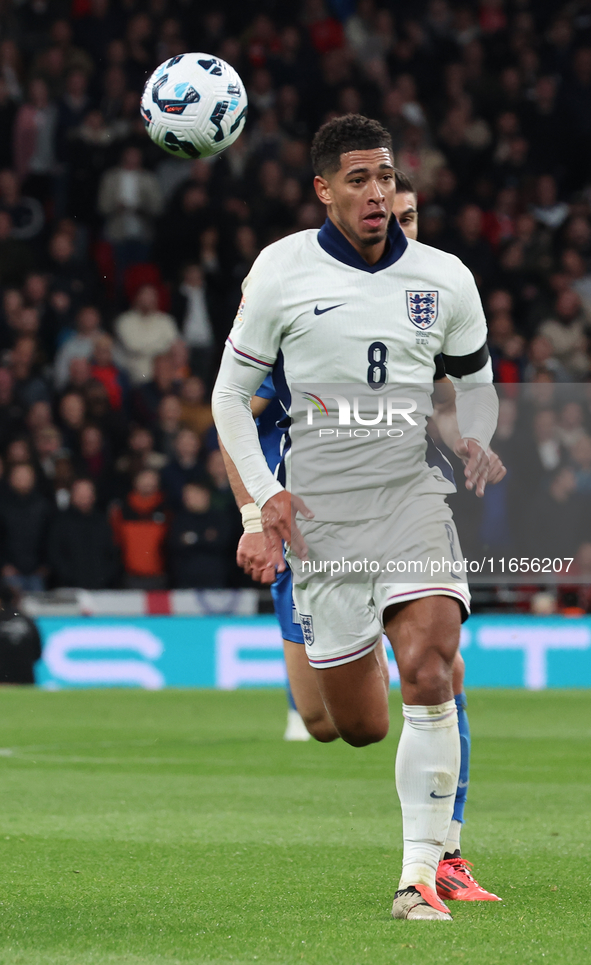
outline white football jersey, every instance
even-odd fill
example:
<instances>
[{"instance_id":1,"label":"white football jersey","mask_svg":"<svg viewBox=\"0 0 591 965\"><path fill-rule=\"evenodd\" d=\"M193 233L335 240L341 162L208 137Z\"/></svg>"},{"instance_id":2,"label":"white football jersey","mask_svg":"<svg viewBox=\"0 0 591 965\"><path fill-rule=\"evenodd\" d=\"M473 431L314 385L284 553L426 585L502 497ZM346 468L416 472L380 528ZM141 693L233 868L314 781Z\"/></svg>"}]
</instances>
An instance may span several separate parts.
<instances>
[{"instance_id":1,"label":"white football jersey","mask_svg":"<svg viewBox=\"0 0 591 965\"><path fill-rule=\"evenodd\" d=\"M387 249L379 263L370 267L329 220L321 230L301 231L263 249L243 285L243 297L228 343L237 358L266 372L273 371L276 388L280 394L282 381L293 395L293 449L286 461L286 487L303 497L318 519L333 520L368 518L388 514L404 488L441 493L453 492L453 484L425 460L427 418L431 410L430 398L435 370L435 357L443 352L453 365L473 355L477 370L486 364L486 322L473 276L457 257L406 239L396 221L391 224ZM309 431L304 414L301 389L315 385L324 387L311 397L323 405L322 393L330 400L330 385L365 387L370 400L366 415L372 414L381 395L398 391L401 383L423 396L412 431L406 421L401 438L358 428L345 429L327 415ZM326 428L319 434L318 426L336 427L329 439ZM287 408L292 400L288 397L282 400Z\"/></svg>"},{"instance_id":2,"label":"white football jersey","mask_svg":"<svg viewBox=\"0 0 591 965\"><path fill-rule=\"evenodd\" d=\"M434 378L434 357L442 352L449 356L467 356L479 350L486 342L487 328L479 295L472 273L457 257L405 238L397 224L393 228L389 253L375 266L368 266L330 221L322 229L297 232L263 249L243 284L243 297L228 341L238 357L271 372L281 350L286 383L323 382L356 383L384 377L386 382L429 383ZM369 350L376 341L387 348L387 359L379 359L379 350ZM379 370L368 375L371 366Z\"/></svg>"}]
</instances>

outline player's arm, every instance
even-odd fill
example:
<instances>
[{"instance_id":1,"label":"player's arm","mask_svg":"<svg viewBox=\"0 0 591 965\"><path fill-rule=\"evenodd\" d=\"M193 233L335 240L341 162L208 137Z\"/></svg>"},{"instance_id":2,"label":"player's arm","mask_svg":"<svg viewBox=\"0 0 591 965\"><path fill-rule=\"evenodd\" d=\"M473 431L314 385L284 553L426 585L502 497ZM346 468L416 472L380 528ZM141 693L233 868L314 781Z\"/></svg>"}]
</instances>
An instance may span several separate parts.
<instances>
[{"instance_id":1,"label":"player's arm","mask_svg":"<svg viewBox=\"0 0 591 965\"><path fill-rule=\"evenodd\" d=\"M238 565L257 582L270 585L275 578L275 568L267 564L267 554L264 540L260 509L256 505L243 483L233 462L220 439L219 444L231 488L238 507L241 512L244 531L238 543L236 558ZM250 406L254 419L258 418L264 411L271 400L254 395L251 399Z\"/></svg>"},{"instance_id":2,"label":"player's arm","mask_svg":"<svg viewBox=\"0 0 591 965\"><path fill-rule=\"evenodd\" d=\"M282 299L281 281L267 249L258 257L244 285L244 297L225 349L212 397L212 410L219 435L247 491L261 511L261 519L267 547L269 565L274 565L281 572L285 569L282 540L288 541L297 555L305 559L306 547L292 517L298 509L305 516L312 515L300 500L285 491L269 469L261 449L250 406L250 400L260 386L264 376L272 369L280 347L282 332L280 320Z\"/></svg>"},{"instance_id":3,"label":"player's arm","mask_svg":"<svg viewBox=\"0 0 591 965\"><path fill-rule=\"evenodd\" d=\"M454 445L454 451L465 462L466 485L468 489L476 489L477 496L483 495L489 472L489 459L488 452L491 440L496 428L498 413L498 399L492 381L492 368L487 343L487 327L478 291L472 273L459 261L458 302L445 334L442 356L445 372L455 388L457 420L461 439Z\"/></svg>"},{"instance_id":4,"label":"player's arm","mask_svg":"<svg viewBox=\"0 0 591 965\"><path fill-rule=\"evenodd\" d=\"M310 519L312 515L302 501L285 490L270 471L260 446L250 407L250 399L261 382L261 371L254 366L237 360L230 346L226 346L212 397L212 409L219 436L245 487L261 511L261 519L266 544L268 565L276 567L280 573L286 568L283 553L283 541L289 543L294 551L300 558L305 559L307 552L303 539L295 523L295 513L299 511Z\"/></svg>"},{"instance_id":5,"label":"player's arm","mask_svg":"<svg viewBox=\"0 0 591 965\"><path fill-rule=\"evenodd\" d=\"M449 449L454 452L462 439L458 424L456 405L456 393L453 383L444 375L434 382L433 409L433 421L442 440ZM485 483L496 484L503 479L507 471L499 456L489 447L487 451L488 461L488 470L487 477L481 477L476 482L476 495L483 495Z\"/></svg>"},{"instance_id":6,"label":"player's arm","mask_svg":"<svg viewBox=\"0 0 591 965\"><path fill-rule=\"evenodd\" d=\"M244 485L233 462L219 437L218 438L219 446L222 455L231 489L239 509L250 504L257 506ZM257 419L265 410L271 400L254 395L250 401L250 408L254 419Z\"/></svg>"}]
</instances>

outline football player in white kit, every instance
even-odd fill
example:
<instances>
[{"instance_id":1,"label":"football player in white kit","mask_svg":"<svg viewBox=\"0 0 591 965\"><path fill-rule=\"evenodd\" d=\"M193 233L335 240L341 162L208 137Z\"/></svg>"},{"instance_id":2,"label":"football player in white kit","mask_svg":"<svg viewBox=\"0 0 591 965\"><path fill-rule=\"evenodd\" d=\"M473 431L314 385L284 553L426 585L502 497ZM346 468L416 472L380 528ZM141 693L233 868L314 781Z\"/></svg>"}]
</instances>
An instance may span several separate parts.
<instances>
[{"instance_id":1,"label":"football player in white kit","mask_svg":"<svg viewBox=\"0 0 591 965\"><path fill-rule=\"evenodd\" d=\"M224 354L213 398L217 430L247 489L261 510L270 563L283 570L282 540L302 559L307 551L298 527L292 527L292 507L306 524L315 515L273 477L262 454L248 403L266 374L282 363L287 383L320 382L367 384L372 379L408 384L432 383L435 355L443 353L446 370L456 384L458 421L462 432L454 449L466 460L467 487L482 491L488 471L487 451L496 423L496 399L492 386L484 404L475 404L461 385L492 382L484 316L473 277L457 258L407 240L391 214L396 190L390 137L378 123L354 114L328 121L316 135L312 150L316 191L329 216L322 230L297 232L262 251L244 284L244 296ZM388 683L378 645L384 630L392 645L400 671L404 724L396 761L396 783L403 813L404 863L391 914L397 919L450 920L449 910L436 895L435 875L452 816L460 762L456 704L453 699L452 670L462 620L469 612L468 584L453 579L419 583L379 583L371 577L364 583L336 586L313 580L294 587L294 595L322 698L340 736L355 747L382 740L388 729ZM429 537L438 518L451 541L457 536L443 493L421 468L419 486L397 487L395 471L390 486L376 486L369 468L361 495L378 529L392 531L392 555L400 554L408 518ZM437 310L428 321L413 312L413 297L435 292ZM340 521L321 511L310 525L334 532ZM376 342L385 347L376 363L368 369L369 350ZM433 538L433 552L441 554L441 545Z\"/></svg>"}]
</instances>

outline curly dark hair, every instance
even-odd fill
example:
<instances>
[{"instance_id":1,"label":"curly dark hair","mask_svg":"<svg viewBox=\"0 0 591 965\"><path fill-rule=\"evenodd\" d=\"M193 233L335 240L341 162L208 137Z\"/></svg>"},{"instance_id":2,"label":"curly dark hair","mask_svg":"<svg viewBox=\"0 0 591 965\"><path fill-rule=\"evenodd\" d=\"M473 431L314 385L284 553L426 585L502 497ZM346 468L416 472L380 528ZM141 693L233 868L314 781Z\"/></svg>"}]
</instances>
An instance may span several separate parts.
<instances>
[{"instance_id":1,"label":"curly dark hair","mask_svg":"<svg viewBox=\"0 0 591 965\"><path fill-rule=\"evenodd\" d=\"M348 114L330 120L322 125L315 135L311 146L311 162L316 175L323 176L336 172L340 167L342 154L355 150L369 150L385 147L392 153L392 143L390 133L377 121L359 114Z\"/></svg>"}]
</instances>

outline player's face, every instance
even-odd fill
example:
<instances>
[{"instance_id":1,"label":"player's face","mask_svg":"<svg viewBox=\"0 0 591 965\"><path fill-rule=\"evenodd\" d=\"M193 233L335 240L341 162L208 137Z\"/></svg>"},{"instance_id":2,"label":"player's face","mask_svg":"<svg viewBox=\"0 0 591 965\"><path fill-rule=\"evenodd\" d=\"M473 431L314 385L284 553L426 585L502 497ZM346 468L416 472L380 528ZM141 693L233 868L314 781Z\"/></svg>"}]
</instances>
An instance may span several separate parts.
<instances>
[{"instance_id":1,"label":"player's face","mask_svg":"<svg viewBox=\"0 0 591 965\"><path fill-rule=\"evenodd\" d=\"M339 170L327 178L315 177L315 186L319 199L326 205L330 218L365 259L373 263L381 257L385 243L388 225L396 192L392 155L387 148L377 148L370 150L356 150L341 155L341 165Z\"/></svg>"},{"instance_id":2,"label":"player's face","mask_svg":"<svg viewBox=\"0 0 591 965\"><path fill-rule=\"evenodd\" d=\"M399 222L402 230L406 237L416 241L418 234L418 223L417 200L413 192L397 192L394 202L393 209L393 213Z\"/></svg>"}]
</instances>

